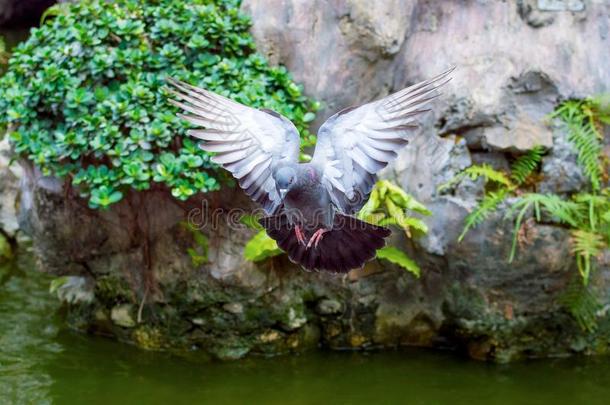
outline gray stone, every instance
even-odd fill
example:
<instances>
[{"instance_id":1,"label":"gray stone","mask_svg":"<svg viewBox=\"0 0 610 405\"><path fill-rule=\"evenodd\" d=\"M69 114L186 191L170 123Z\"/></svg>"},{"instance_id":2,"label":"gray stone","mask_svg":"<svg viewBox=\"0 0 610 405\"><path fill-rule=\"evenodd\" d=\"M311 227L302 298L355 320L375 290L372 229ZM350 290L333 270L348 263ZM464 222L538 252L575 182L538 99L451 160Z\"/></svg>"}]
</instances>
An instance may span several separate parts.
<instances>
[{"instance_id":1,"label":"gray stone","mask_svg":"<svg viewBox=\"0 0 610 405\"><path fill-rule=\"evenodd\" d=\"M329 299L324 299L319 301L316 307L317 312L322 315L331 315L336 314L341 312L342 306L341 302L335 300Z\"/></svg>"},{"instance_id":2,"label":"gray stone","mask_svg":"<svg viewBox=\"0 0 610 405\"><path fill-rule=\"evenodd\" d=\"M54 280L51 285L52 292L55 292L59 300L68 304L89 304L93 302L95 297L94 295L93 282L85 277L77 276L65 276L61 278Z\"/></svg>"},{"instance_id":3,"label":"gray stone","mask_svg":"<svg viewBox=\"0 0 610 405\"><path fill-rule=\"evenodd\" d=\"M585 10L585 3L581 0L537 0L538 9L544 11L566 11L579 12Z\"/></svg>"},{"instance_id":4,"label":"gray stone","mask_svg":"<svg viewBox=\"0 0 610 405\"><path fill-rule=\"evenodd\" d=\"M224 310L233 314L242 314L243 312L243 306L241 303L237 302L231 302L233 303L228 303L223 305Z\"/></svg>"},{"instance_id":5,"label":"gray stone","mask_svg":"<svg viewBox=\"0 0 610 405\"><path fill-rule=\"evenodd\" d=\"M423 218L429 230L427 234L417 240L418 247L431 254L442 256L446 254L450 244L454 243L462 231L464 218L472 206L468 206L462 199L449 197L436 198L427 204L427 208L432 212L431 216Z\"/></svg>"},{"instance_id":6,"label":"gray stone","mask_svg":"<svg viewBox=\"0 0 610 405\"><path fill-rule=\"evenodd\" d=\"M565 193L576 192L588 189L590 184L577 161L577 153L574 147L568 139L568 127L555 120L553 133L554 145L547 155L542 159L541 173L543 177L541 181L537 186L537 190L542 193Z\"/></svg>"},{"instance_id":7,"label":"gray stone","mask_svg":"<svg viewBox=\"0 0 610 405\"><path fill-rule=\"evenodd\" d=\"M421 201L427 201L438 194L438 187L452 179L456 174L472 164L464 139L460 139L453 135L442 138L429 134L418 134L413 140L400 154L394 165L385 170L381 176L397 178L400 185L417 199Z\"/></svg>"},{"instance_id":8,"label":"gray stone","mask_svg":"<svg viewBox=\"0 0 610 405\"><path fill-rule=\"evenodd\" d=\"M111 319L113 323L119 326L127 328L132 328L137 324L133 318L132 314L134 310L132 305L128 304L121 304L123 305L118 305L112 308L111 313Z\"/></svg>"},{"instance_id":9,"label":"gray stone","mask_svg":"<svg viewBox=\"0 0 610 405\"><path fill-rule=\"evenodd\" d=\"M8 137L5 136L0 142L0 228L9 238L15 238L19 229L17 218L17 207L19 202L20 190L20 179L22 175L21 167L17 164L11 164L12 153L8 141Z\"/></svg>"}]
</instances>

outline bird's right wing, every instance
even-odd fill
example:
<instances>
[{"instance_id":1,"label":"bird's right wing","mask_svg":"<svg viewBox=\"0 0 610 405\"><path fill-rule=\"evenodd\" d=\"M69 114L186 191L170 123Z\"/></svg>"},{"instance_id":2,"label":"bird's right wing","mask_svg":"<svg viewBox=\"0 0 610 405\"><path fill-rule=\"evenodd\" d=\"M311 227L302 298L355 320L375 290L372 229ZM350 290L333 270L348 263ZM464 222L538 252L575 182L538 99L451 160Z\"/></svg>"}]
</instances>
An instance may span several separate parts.
<instances>
[{"instance_id":1,"label":"bird's right wing","mask_svg":"<svg viewBox=\"0 0 610 405\"><path fill-rule=\"evenodd\" d=\"M262 205L268 215L274 213L281 204L272 175L273 168L280 162L297 163L300 143L298 131L288 119L270 110L259 110L251 108L209 91L171 79L167 80L174 87L168 89L177 100L169 101L190 114L178 114L184 119L203 128L188 130L188 134L205 141L199 145L203 150L217 153L210 159L228 170L239 182L240 187L255 201Z\"/></svg>"},{"instance_id":2,"label":"bird's right wing","mask_svg":"<svg viewBox=\"0 0 610 405\"><path fill-rule=\"evenodd\" d=\"M417 117L429 110L423 107L438 95L437 89L448 81L448 77L453 68L433 78L419 83L390 95L382 99L354 108L345 109L330 117L319 129L317 142L312 161L317 166L323 171L322 180L334 203L343 213L352 214L356 212L364 205L377 178L375 174L385 167L398 156L397 151L408 142L406 138L410 131L418 126Z\"/></svg>"}]
</instances>

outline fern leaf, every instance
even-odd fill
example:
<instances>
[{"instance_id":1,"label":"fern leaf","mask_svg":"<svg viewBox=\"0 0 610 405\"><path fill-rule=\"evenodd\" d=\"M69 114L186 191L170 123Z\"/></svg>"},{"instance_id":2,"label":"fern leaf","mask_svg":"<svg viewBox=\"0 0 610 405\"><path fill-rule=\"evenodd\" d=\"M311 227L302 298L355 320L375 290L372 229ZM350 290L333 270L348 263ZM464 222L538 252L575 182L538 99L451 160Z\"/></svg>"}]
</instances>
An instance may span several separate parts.
<instances>
[{"instance_id":1,"label":"fern leaf","mask_svg":"<svg viewBox=\"0 0 610 405\"><path fill-rule=\"evenodd\" d=\"M526 178L537 168L540 163L545 152L544 148L540 146L536 146L525 154L516 159L511 166L511 180L515 183L519 185L525 182Z\"/></svg>"},{"instance_id":2,"label":"fern leaf","mask_svg":"<svg viewBox=\"0 0 610 405\"><path fill-rule=\"evenodd\" d=\"M263 228L258 221L260 218L260 216L248 214L244 214L244 215L240 217L239 221L243 224L250 229L258 230L262 230Z\"/></svg>"},{"instance_id":3,"label":"fern leaf","mask_svg":"<svg viewBox=\"0 0 610 405\"><path fill-rule=\"evenodd\" d=\"M559 196L552 194L548 194L529 193L521 196L511 207L506 214L506 218L514 217L517 212L513 234L512 244L508 262L513 262L516 253L518 234L524 218L530 208L533 208L537 222L541 220L541 213L542 209L551 216L560 222L571 226L577 228L582 220L581 208L579 204L573 201L562 200Z\"/></svg>"},{"instance_id":4,"label":"fern leaf","mask_svg":"<svg viewBox=\"0 0 610 405\"><path fill-rule=\"evenodd\" d=\"M568 139L576 149L577 153L577 161L589 179L594 191L599 191L602 181L602 176L601 153L603 148L602 143L603 136L596 126L595 117L592 111L592 100L586 100L582 101L574 100L570 100L563 103L556 111L555 115L565 122L568 128Z\"/></svg>"},{"instance_id":5,"label":"fern leaf","mask_svg":"<svg viewBox=\"0 0 610 405\"><path fill-rule=\"evenodd\" d=\"M415 261L410 258L402 251L394 247L387 246L377 250L377 258L386 260L390 262L398 265L411 273L416 277L419 277L421 273L421 270Z\"/></svg>"},{"instance_id":6,"label":"fern leaf","mask_svg":"<svg viewBox=\"0 0 610 405\"><path fill-rule=\"evenodd\" d=\"M376 225L382 225L382 222L387 220L386 214L382 212L377 212L364 216L358 215L358 218L366 222Z\"/></svg>"},{"instance_id":7,"label":"fern leaf","mask_svg":"<svg viewBox=\"0 0 610 405\"><path fill-rule=\"evenodd\" d=\"M439 186L437 191L441 192L446 190L459 183L464 177L468 176L472 180L477 180L480 176L484 178L486 182L489 181L499 184L507 188L513 188L514 186L510 178L503 172L495 169L488 164L482 164L480 165L473 165L463 170L447 182Z\"/></svg>"},{"instance_id":8,"label":"fern leaf","mask_svg":"<svg viewBox=\"0 0 610 405\"><path fill-rule=\"evenodd\" d=\"M404 216L402 217L389 217L385 218L377 223L377 225L384 226L392 225L396 225L402 228L406 232L409 237L411 236L410 230L414 229L424 234L428 232L428 228L426 224L421 220L413 217Z\"/></svg>"},{"instance_id":9,"label":"fern leaf","mask_svg":"<svg viewBox=\"0 0 610 405\"><path fill-rule=\"evenodd\" d=\"M418 201L412 196L405 192L404 190L388 181L385 181L388 192L388 197L398 206L404 210L414 211L420 213L424 215L430 215L432 214L423 204Z\"/></svg>"},{"instance_id":10,"label":"fern leaf","mask_svg":"<svg viewBox=\"0 0 610 405\"><path fill-rule=\"evenodd\" d=\"M541 207L552 217L562 223L567 224L576 228L582 219L582 214L580 205L573 201L563 200L559 195L549 194L528 193L521 196L511 207L507 213L506 217L512 217L517 210L521 210L525 206L534 206L536 213L536 219L540 222L540 211Z\"/></svg>"},{"instance_id":11,"label":"fern leaf","mask_svg":"<svg viewBox=\"0 0 610 405\"><path fill-rule=\"evenodd\" d=\"M581 230L574 230L571 232L572 240L572 253L576 255L578 269L582 277L585 284L587 284L592 267L592 259L600 254L605 245L602 235L592 232Z\"/></svg>"},{"instance_id":12,"label":"fern leaf","mask_svg":"<svg viewBox=\"0 0 610 405\"><path fill-rule=\"evenodd\" d=\"M357 215L359 219L364 220L369 216L376 210L380 207L381 201L379 195L379 191L378 182L375 186L371 192L369 199L366 203L361 209Z\"/></svg>"},{"instance_id":13,"label":"fern leaf","mask_svg":"<svg viewBox=\"0 0 610 405\"><path fill-rule=\"evenodd\" d=\"M495 192L488 192L476 208L470 213L466 217L464 221L464 228L457 241L461 241L469 230L477 226L490 216L489 215L495 211L500 203L505 199L508 193L508 189L502 189Z\"/></svg>"},{"instance_id":14,"label":"fern leaf","mask_svg":"<svg viewBox=\"0 0 610 405\"><path fill-rule=\"evenodd\" d=\"M491 181L505 186L511 188L513 185L509 177L503 172L495 169L488 164L483 164L481 165L475 165L471 166L464 170L464 173L469 176L472 180L476 180L477 178L482 177L487 181Z\"/></svg>"},{"instance_id":15,"label":"fern leaf","mask_svg":"<svg viewBox=\"0 0 610 405\"><path fill-rule=\"evenodd\" d=\"M264 230L262 230L255 235L246 245L244 249L244 256L248 261L258 262L271 257L279 255L283 253L278 247L275 241L268 236Z\"/></svg>"},{"instance_id":16,"label":"fern leaf","mask_svg":"<svg viewBox=\"0 0 610 405\"><path fill-rule=\"evenodd\" d=\"M564 293L560 296L559 301L568 311L577 322L583 331L591 333L597 329L597 311L602 308L599 300L590 287L573 281L567 287Z\"/></svg>"}]
</instances>

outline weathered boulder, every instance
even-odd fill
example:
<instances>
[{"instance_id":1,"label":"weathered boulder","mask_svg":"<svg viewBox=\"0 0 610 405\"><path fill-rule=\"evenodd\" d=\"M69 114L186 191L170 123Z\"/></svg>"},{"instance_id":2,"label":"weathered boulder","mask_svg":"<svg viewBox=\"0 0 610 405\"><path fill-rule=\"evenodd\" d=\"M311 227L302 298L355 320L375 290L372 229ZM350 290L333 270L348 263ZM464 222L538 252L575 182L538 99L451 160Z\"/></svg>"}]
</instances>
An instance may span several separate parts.
<instances>
[{"instance_id":1,"label":"weathered boulder","mask_svg":"<svg viewBox=\"0 0 610 405\"><path fill-rule=\"evenodd\" d=\"M544 157L542 162L541 173L543 177L537 188L539 192L544 193L554 192L557 193L564 193L577 192L590 186L589 181L584 174L577 162L577 153L574 147L568 140L568 128L559 122L555 122L553 126L553 146L549 153Z\"/></svg>"},{"instance_id":2,"label":"weathered boulder","mask_svg":"<svg viewBox=\"0 0 610 405\"><path fill-rule=\"evenodd\" d=\"M419 280L403 270L374 262L344 277L305 272L280 257L258 266L243 260L242 249L251 232L237 225L235 213L250 205L239 192L229 190L216 195L200 196L182 205L162 190L130 195L106 212L91 210L67 188L27 167L24 215L41 268L58 276L71 275L69 296L87 298L68 301L68 322L75 328L112 336L148 349L190 350L195 348L220 359L234 359L251 354L275 354L299 351L320 346L338 349L366 349L402 346L449 347L467 352L473 357L503 361L524 357L555 355L574 352L595 353L606 347L609 337L602 332L586 335L566 311L560 298L575 275L574 262L570 256L566 231L554 226L535 226L522 238L518 257L512 265L506 261L513 227L499 214L460 243L455 242L468 209L443 196L430 205L435 214L429 221L435 238L406 247L425 270ZM192 232L201 232L208 237L209 260L202 265L187 253L198 246ZM605 313L599 313L597 321L604 325L610 321ZM606 285L600 271L592 282ZM585 336L587 344L577 346ZM196 228L184 226L188 220Z\"/></svg>"},{"instance_id":3,"label":"weathered boulder","mask_svg":"<svg viewBox=\"0 0 610 405\"><path fill-rule=\"evenodd\" d=\"M454 76L430 121L436 123L442 133L454 133L479 143L479 147L522 152L537 144L551 146L552 133L541 119L553 109L559 99L586 96L610 90L610 71L599 67L610 65L608 8L603 2L572 1L462 2L397 0L370 7L369 3L355 0L312 1L244 0L243 9L252 15L254 26L252 31L262 52L288 67L297 81L304 83L306 91L326 103L319 119L323 119L339 109L367 101L438 73L451 66L457 66ZM532 23L534 14L548 16L546 24Z\"/></svg>"},{"instance_id":4,"label":"weathered boulder","mask_svg":"<svg viewBox=\"0 0 610 405\"><path fill-rule=\"evenodd\" d=\"M11 243L16 239L19 228L17 220L17 211L19 202L21 169L18 164L11 164L11 154L10 147L6 138L0 141L0 235L3 241L4 249L0 249L8 252Z\"/></svg>"}]
</instances>

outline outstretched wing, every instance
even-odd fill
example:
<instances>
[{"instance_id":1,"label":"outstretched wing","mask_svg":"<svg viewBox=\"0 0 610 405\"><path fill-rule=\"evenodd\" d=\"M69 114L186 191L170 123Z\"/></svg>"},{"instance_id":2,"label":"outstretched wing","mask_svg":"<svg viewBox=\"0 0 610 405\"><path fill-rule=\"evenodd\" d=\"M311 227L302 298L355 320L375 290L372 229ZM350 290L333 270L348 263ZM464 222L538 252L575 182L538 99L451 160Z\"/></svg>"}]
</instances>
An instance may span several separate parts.
<instances>
[{"instance_id":1,"label":"outstretched wing","mask_svg":"<svg viewBox=\"0 0 610 405\"><path fill-rule=\"evenodd\" d=\"M377 178L376 174L397 157L398 150L408 143L406 137L411 129L418 127L417 116L429 110L423 107L440 94L436 90L450 80L448 77L453 68L432 79L419 83L376 101L357 107L345 109L330 117L319 129L317 143L312 160L323 172L322 180L330 194L333 202L343 213L352 214L358 211L365 203Z\"/></svg>"},{"instance_id":2,"label":"outstretched wing","mask_svg":"<svg viewBox=\"0 0 610 405\"><path fill-rule=\"evenodd\" d=\"M168 89L177 100L169 101L188 113L178 115L191 123L204 128L188 130L187 134L205 141L199 145L203 150L217 153L210 159L230 171L238 181L241 188L255 201L261 204L268 214L274 213L281 203L272 174L273 168L280 162L297 162L299 153L299 138L298 131L288 119L270 110L259 110L251 108L209 91L172 79L167 80L174 87Z\"/></svg>"}]
</instances>

